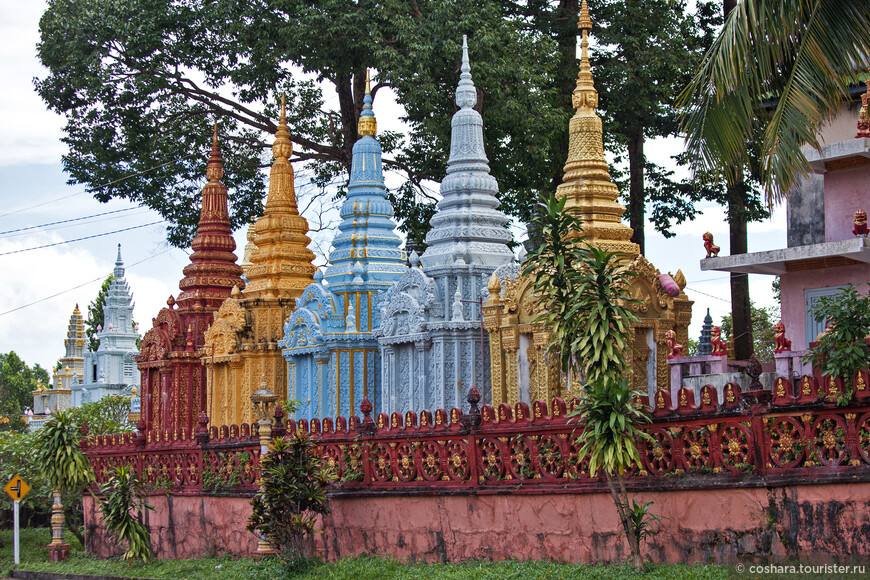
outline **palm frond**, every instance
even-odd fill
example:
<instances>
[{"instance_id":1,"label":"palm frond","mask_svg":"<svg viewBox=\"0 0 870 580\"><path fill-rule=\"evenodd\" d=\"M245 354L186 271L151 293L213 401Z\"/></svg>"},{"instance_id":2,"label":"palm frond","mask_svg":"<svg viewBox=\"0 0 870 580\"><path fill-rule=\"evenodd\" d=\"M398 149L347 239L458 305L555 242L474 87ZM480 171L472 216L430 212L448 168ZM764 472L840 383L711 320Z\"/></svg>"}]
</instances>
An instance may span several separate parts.
<instances>
[{"instance_id":1,"label":"palm frond","mask_svg":"<svg viewBox=\"0 0 870 580\"><path fill-rule=\"evenodd\" d=\"M678 105L684 110L683 119L687 150L697 173L723 174L733 184L737 169L751 162L748 144L761 137L761 177L769 202L780 201L799 177L810 170L802 149L805 144L819 149L818 132L839 110L843 99L848 98L850 85L858 84L860 71L866 67L870 58L870 3L865 0L744 0L735 7L692 81L678 98Z\"/></svg>"}]
</instances>

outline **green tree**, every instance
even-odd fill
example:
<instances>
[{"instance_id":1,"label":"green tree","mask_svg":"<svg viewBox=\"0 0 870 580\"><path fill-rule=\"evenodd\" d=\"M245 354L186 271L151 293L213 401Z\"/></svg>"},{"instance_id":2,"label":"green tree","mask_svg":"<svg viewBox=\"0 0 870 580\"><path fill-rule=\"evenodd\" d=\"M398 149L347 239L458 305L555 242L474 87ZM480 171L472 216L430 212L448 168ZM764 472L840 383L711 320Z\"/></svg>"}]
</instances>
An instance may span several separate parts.
<instances>
[{"instance_id":1,"label":"green tree","mask_svg":"<svg viewBox=\"0 0 870 580\"><path fill-rule=\"evenodd\" d=\"M88 350L94 352L98 349L100 342L99 338L97 337L98 327L102 327L104 320L104 314L103 309L108 292L112 282L114 279L114 275L109 275L103 283L95 299L88 305L87 316L84 320L85 330L88 341Z\"/></svg>"},{"instance_id":2,"label":"green tree","mask_svg":"<svg viewBox=\"0 0 870 580\"><path fill-rule=\"evenodd\" d=\"M860 84L860 72L866 69L870 52L870 4L864 0L750 0L737 3L733 0L725 0L726 22L704 59L699 71L680 96L679 103L685 109L684 124L687 152L698 170L724 174L730 184L740 183L739 171L754 158L760 160L759 174L769 201L781 200L800 176L811 171L801 148L805 143L820 150L819 129L837 113L842 100L850 98L850 87ZM758 152L754 152L745 144L759 142Z\"/></svg>"},{"instance_id":3,"label":"green tree","mask_svg":"<svg viewBox=\"0 0 870 580\"><path fill-rule=\"evenodd\" d=\"M696 216L695 202L715 195L715 191L688 180L674 179L674 172L647 159L644 147L648 139L676 135L680 129L678 112L673 103L675 95L689 82L714 38L714 28L721 24L716 0L698 1L694 11L690 11L685 0L662 2L658 0L606 0L593 3L593 33L599 43L591 56L597 88L599 92L607 150L614 154L618 163L627 158L629 175L617 180L626 203L629 224L634 230L632 240L639 245L642 254L645 248L645 225L648 218L665 237L671 237L670 225ZM685 157L679 156L676 161L683 162Z\"/></svg>"},{"instance_id":4,"label":"green tree","mask_svg":"<svg viewBox=\"0 0 870 580\"><path fill-rule=\"evenodd\" d=\"M64 509L66 523L72 533L84 544L82 534L77 524L82 518L75 510L81 510L81 495L86 486L93 480L93 474L88 459L79 446L81 434L80 427L68 411L58 411L37 431L34 443L34 456L43 476L53 491L57 502L64 495L68 496Z\"/></svg>"},{"instance_id":5,"label":"green tree","mask_svg":"<svg viewBox=\"0 0 870 580\"><path fill-rule=\"evenodd\" d=\"M363 95L365 66L377 68L373 94L390 86L403 107L410 134L380 133L386 171L398 172L404 180L390 195L402 228L419 247L426 235L435 197L428 184L443 177L448 153L453 97L458 75L461 34L467 33L492 172L500 184L502 209L523 221L529 221L537 203L560 183L568 148L566 131L576 68L577 1L401 0L350 2L339 0L254 0L249 2L154 0L54 0L42 17L39 57L50 73L36 82L38 92L51 109L66 116L65 139L71 151L63 160L72 182L83 183L101 202L117 197L144 202L170 221L170 242L186 246L196 225L202 162L208 144L207 117L220 116L233 226L239 227L261 213L264 179L279 92L287 92L295 161L307 162L315 188L346 183ZM675 125L670 100L700 57L715 19L703 0L695 14L683 11L685 0L672 5L653 0L609 1L594 4L604 23L593 31L607 45L596 63L611 151L625 154L631 142L631 222L642 241L644 202L650 202L655 226L667 234L669 224L693 216L693 200L703 194L642 158L643 139L673 133Z\"/></svg>"},{"instance_id":6,"label":"green tree","mask_svg":"<svg viewBox=\"0 0 870 580\"><path fill-rule=\"evenodd\" d=\"M636 568L642 569L640 541L650 530L654 516L648 512L649 504L630 503L623 476L635 465L641 465L636 441L649 436L639 427L650 420L649 412L640 402L640 392L629 387L626 356L631 348L631 324L639 319L631 310L630 282L635 273L628 271L618 255L590 244L581 236L582 226L574 212L566 209L566 198L558 199L553 194L539 210L535 223L540 235L539 245L528 254L523 269L524 275L531 276L535 296L542 311L535 320L551 331L550 351L559 353L563 371L580 378L583 388L570 415L580 423L577 441L581 446L578 458L588 457L591 476L602 469L622 524Z\"/></svg>"},{"instance_id":7,"label":"green tree","mask_svg":"<svg viewBox=\"0 0 870 580\"><path fill-rule=\"evenodd\" d=\"M16 474L21 476L31 488L31 492L22 500L22 506L31 508L36 512L45 513L50 511L50 495L51 491L34 456L35 440L36 434L27 431L21 432L5 431L0 433L0 481L7 482ZM12 510L12 499L4 493L0 498L0 508L7 510ZM26 527L26 521L21 524Z\"/></svg>"},{"instance_id":8,"label":"green tree","mask_svg":"<svg viewBox=\"0 0 870 580\"><path fill-rule=\"evenodd\" d=\"M129 422L128 417L130 410L130 397L119 395L107 395L96 401L85 403L78 407L69 409L69 413L75 423L80 426L87 425L90 436L129 432L133 429Z\"/></svg>"},{"instance_id":9,"label":"green tree","mask_svg":"<svg viewBox=\"0 0 870 580\"><path fill-rule=\"evenodd\" d=\"M6 353L0 353L0 431L9 430L21 431L26 428L23 418L24 407L31 407L33 403L33 393L37 388L37 383L41 382L44 386L50 384L49 373L37 363L30 367L13 351Z\"/></svg>"},{"instance_id":10,"label":"green tree","mask_svg":"<svg viewBox=\"0 0 870 580\"><path fill-rule=\"evenodd\" d=\"M522 191L541 176L550 162L547 139L538 140L534 129L555 130L550 64L554 44L542 34L527 34L505 19L501 4L494 1L389 0L384 2L329 0L180 1L176 0L54 0L40 20L39 58L50 72L36 83L38 92L51 109L66 116L65 138L71 152L62 159L72 182L85 184L100 201L118 197L143 202L170 220L170 242L185 245L195 227L203 167L202 155L208 144L207 118L219 115L227 173L224 181L232 191L231 220L237 228L261 213L265 189L262 168L272 162L269 154L280 92L287 92L295 161L310 162L315 186L346 182L364 90L365 66L378 69L373 95L386 86L392 87L405 107L411 127L409 136L380 131L387 171L399 171L410 184L392 193L411 202L396 206L409 213L424 200L435 201L423 181L443 176L453 95L458 75L461 33L470 33L474 71L489 134L488 152L505 192Z\"/></svg>"},{"instance_id":11,"label":"green tree","mask_svg":"<svg viewBox=\"0 0 870 580\"><path fill-rule=\"evenodd\" d=\"M104 325L104 308L105 304L111 284L114 280L114 275L110 274L104 281L95 299L88 305L87 316L84 320L85 330L88 341L88 351L95 352L99 347L100 341L97 335L98 329ZM137 323L131 319L131 327L135 328ZM139 342L137 338L137 347Z\"/></svg>"},{"instance_id":12,"label":"green tree","mask_svg":"<svg viewBox=\"0 0 870 580\"><path fill-rule=\"evenodd\" d=\"M753 345L753 351L757 359L762 362L772 362L774 358L774 326L779 318L778 308L772 306L761 308L751 304L751 322ZM720 327L726 340L734 336L736 342L735 332L732 315L724 315Z\"/></svg>"}]
</instances>

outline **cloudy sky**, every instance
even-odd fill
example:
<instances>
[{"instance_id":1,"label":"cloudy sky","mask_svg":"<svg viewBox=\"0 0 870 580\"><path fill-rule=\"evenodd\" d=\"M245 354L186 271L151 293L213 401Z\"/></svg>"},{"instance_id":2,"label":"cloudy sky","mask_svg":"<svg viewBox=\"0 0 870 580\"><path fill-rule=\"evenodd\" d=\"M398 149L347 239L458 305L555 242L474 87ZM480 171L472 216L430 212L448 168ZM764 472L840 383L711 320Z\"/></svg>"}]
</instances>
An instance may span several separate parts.
<instances>
[{"instance_id":1,"label":"cloudy sky","mask_svg":"<svg viewBox=\"0 0 870 580\"><path fill-rule=\"evenodd\" d=\"M0 272L0 352L16 351L25 361L50 368L63 353L63 341L71 313L77 303L85 314L87 305L94 299L103 279L111 273L119 242L128 268L126 275L135 296L135 320L146 330L169 295L178 293L178 283L189 253L167 246L160 215L122 200L101 205L86 194L82 186L68 186L61 165L63 119L47 110L33 89L32 78L46 75L35 55L39 19L46 3L36 1L0 4L0 76L4 90L0 92ZM688 281L687 295L695 302L691 335L697 337L707 307L717 323L730 309L727 273L700 272L699 260L705 256L700 235L709 229L722 249L722 255L728 255L728 228L722 208L708 205L694 222L675 227L678 236L667 240L647 227L647 258L663 272L682 269ZM749 250L757 251L785 246L785 209L779 207L770 221L749 225ZM375 105L380 127L399 130L401 109L382 91ZM750 291L757 305L772 305L771 276L750 276ZM666 140L646 147L652 160L663 163L679 148L678 140ZM244 246L244 232L236 232L237 245ZM203 166L208 153L203 151Z\"/></svg>"}]
</instances>

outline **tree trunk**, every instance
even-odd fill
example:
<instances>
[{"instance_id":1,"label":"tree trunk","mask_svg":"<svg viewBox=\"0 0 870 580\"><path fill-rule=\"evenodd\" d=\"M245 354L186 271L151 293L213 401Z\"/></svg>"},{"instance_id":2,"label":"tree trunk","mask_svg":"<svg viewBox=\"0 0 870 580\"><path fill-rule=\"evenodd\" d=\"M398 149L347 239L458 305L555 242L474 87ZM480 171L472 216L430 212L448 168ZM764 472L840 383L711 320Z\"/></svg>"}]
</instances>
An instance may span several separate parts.
<instances>
[{"instance_id":1,"label":"tree trunk","mask_svg":"<svg viewBox=\"0 0 870 580\"><path fill-rule=\"evenodd\" d=\"M633 230L631 241L638 244L641 254L645 254L645 238L644 234L645 218L645 202L644 169L645 160L643 148L644 144L643 126L633 128L631 137L627 145L629 161L629 223Z\"/></svg>"},{"instance_id":2,"label":"tree trunk","mask_svg":"<svg viewBox=\"0 0 870 580\"><path fill-rule=\"evenodd\" d=\"M342 149L342 161L349 175L351 167L353 146L358 138L358 120L362 105L362 98L365 86L365 70L354 73L340 76L335 83L336 91L338 96L343 138Z\"/></svg>"},{"instance_id":3,"label":"tree trunk","mask_svg":"<svg viewBox=\"0 0 870 580\"><path fill-rule=\"evenodd\" d=\"M735 359L740 360L748 360L753 352L753 342L748 278L748 274L740 273L730 273L732 316L732 331L734 339ZM730 238L730 255L746 254L748 250L746 200L746 188L743 177L743 170L739 169L733 184L727 188L729 230ZM723 14L726 19L736 5L736 0L723 0Z\"/></svg>"},{"instance_id":4,"label":"tree trunk","mask_svg":"<svg viewBox=\"0 0 870 580\"><path fill-rule=\"evenodd\" d=\"M633 527L627 512L629 505L628 495L624 483L622 476L617 476L617 480L619 484L619 489L615 486L612 475L605 470L606 480L613 500L616 506L621 523L629 545L633 564L637 571L641 571L643 567L639 544L634 533Z\"/></svg>"}]
</instances>

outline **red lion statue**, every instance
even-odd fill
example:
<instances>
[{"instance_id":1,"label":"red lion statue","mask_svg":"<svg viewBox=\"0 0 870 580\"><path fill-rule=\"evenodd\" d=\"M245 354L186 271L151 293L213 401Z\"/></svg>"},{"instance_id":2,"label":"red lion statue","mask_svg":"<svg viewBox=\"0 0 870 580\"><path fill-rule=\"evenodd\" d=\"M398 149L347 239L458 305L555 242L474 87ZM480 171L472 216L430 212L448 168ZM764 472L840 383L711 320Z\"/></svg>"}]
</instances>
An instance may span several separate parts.
<instances>
[{"instance_id":1,"label":"red lion statue","mask_svg":"<svg viewBox=\"0 0 870 580\"><path fill-rule=\"evenodd\" d=\"M709 232L703 233L704 246L707 253L705 258L717 257L720 250L719 246L714 245L713 240L713 234Z\"/></svg>"},{"instance_id":2,"label":"red lion statue","mask_svg":"<svg viewBox=\"0 0 870 580\"><path fill-rule=\"evenodd\" d=\"M713 356L727 356L727 346L721 337L721 328L717 326L713 326L711 330L711 345L712 349L711 354Z\"/></svg>"},{"instance_id":3,"label":"red lion statue","mask_svg":"<svg viewBox=\"0 0 870 580\"><path fill-rule=\"evenodd\" d=\"M677 343L676 338L676 333L672 330L668 330L665 334L665 338L670 352L667 357L668 360L675 358L681 357L684 346Z\"/></svg>"},{"instance_id":4,"label":"red lion statue","mask_svg":"<svg viewBox=\"0 0 870 580\"><path fill-rule=\"evenodd\" d=\"M869 229L868 231L867 216L866 211L858 209L854 215L854 226L852 233L857 237L868 237Z\"/></svg>"},{"instance_id":5,"label":"red lion statue","mask_svg":"<svg viewBox=\"0 0 870 580\"><path fill-rule=\"evenodd\" d=\"M775 347L774 352L778 354L784 352L791 351L791 341L785 337L786 328L783 322L779 321L774 326L774 335Z\"/></svg>"}]
</instances>

